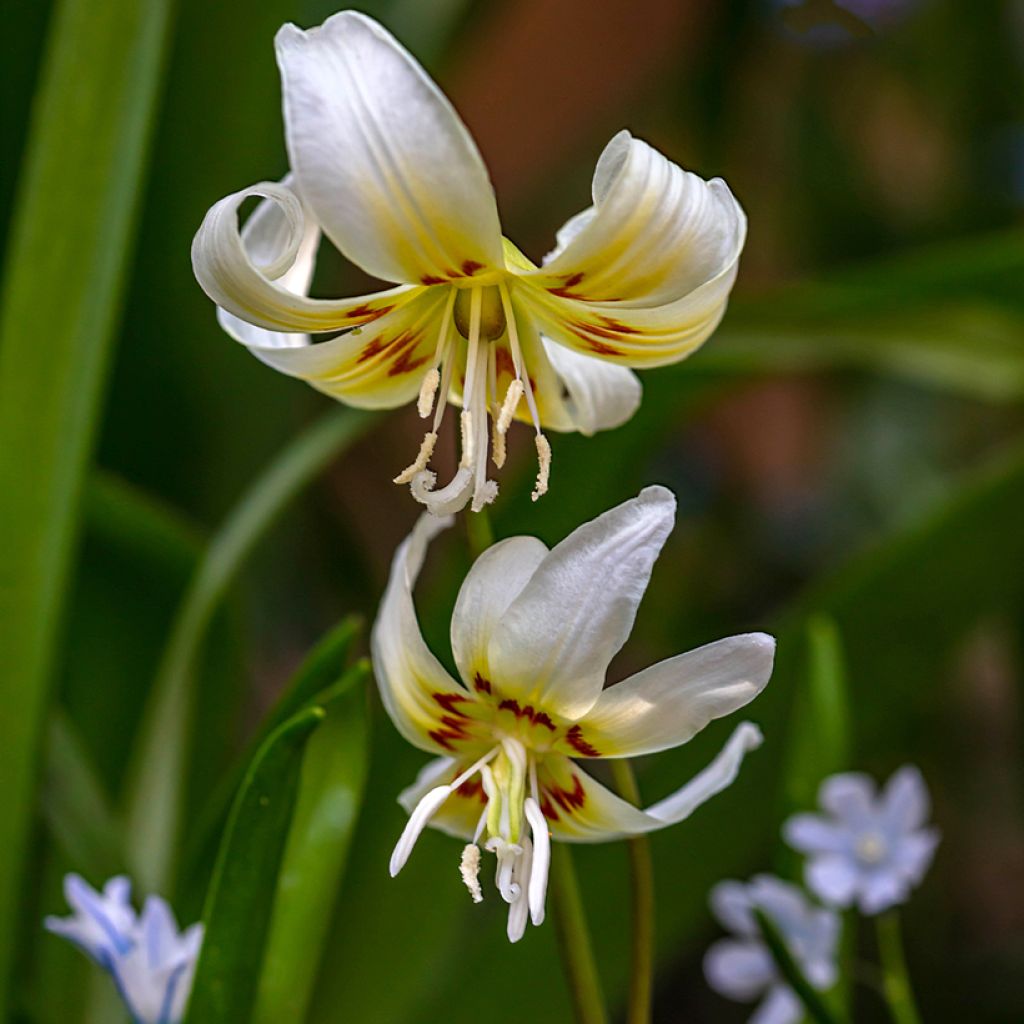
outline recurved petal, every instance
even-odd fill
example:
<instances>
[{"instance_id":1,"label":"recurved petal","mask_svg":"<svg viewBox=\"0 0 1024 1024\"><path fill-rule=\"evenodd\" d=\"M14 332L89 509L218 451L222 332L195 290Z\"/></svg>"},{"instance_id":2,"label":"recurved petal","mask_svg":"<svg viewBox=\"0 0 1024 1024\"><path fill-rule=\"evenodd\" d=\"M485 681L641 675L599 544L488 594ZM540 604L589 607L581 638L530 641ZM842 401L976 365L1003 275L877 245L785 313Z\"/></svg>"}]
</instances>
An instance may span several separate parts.
<instances>
[{"instance_id":1,"label":"recurved petal","mask_svg":"<svg viewBox=\"0 0 1024 1024\"><path fill-rule=\"evenodd\" d=\"M607 757L633 757L684 744L712 720L725 716L750 702L766 685L771 675L775 646L774 638L762 632L726 638L657 664L603 691L595 704L579 723L588 743Z\"/></svg>"},{"instance_id":2,"label":"recurved petal","mask_svg":"<svg viewBox=\"0 0 1024 1024\"><path fill-rule=\"evenodd\" d=\"M346 256L377 278L414 283L471 275L487 266L501 266L500 226L493 191L478 150L452 106L411 55L378 23L355 11L343 11L308 32L286 24L276 36L277 57L282 76L287 145L292 166L304 196L328 236Z\"/></svg>"},{"instance_id":3,"label":"recurved petal","mask_svg":"<svg viewBox=\"0 0 1024 1024\"><path fill-rule=\"evenodd\" d=\"M456 664L467 686L489 686L491 678L487 649L490 637L511 602L517 597L548 552L547 546L534 537L520 536L506 539L493 545L477 558L467 574L460 589L451 621L451 643Z\"/></svg>"},{"instance_id":4,"label":"recurved petal","mask_svg":"<svg viewBox=\"0 0 1024 1024\"><path fill-rule=\"evenodd\" d=\"M655 560L674 522L675 497L663 487L649 487L633 498L575 530L546 556L492 633L488 651L489 664L505 695L573 721L588 712L600 695L608 664L629 634Z\"/></svg>"},{"instance_id":5,"label":"recurved petal","mask_svg":"<svg viewBox=\"0 0 1024 1024\"><path fill-rule=\"evenodd\" d=\"M591 357L564 346L542 339L545 353L567 392L565 404L576 430L587 436L602 430L618 427L630 419L639 406L642 395L642 387L638 378L630 369Z\"/></svg>"},{"instance_id":6,"label":"recurved petal","mask_svg":"<svg viewBox=\"0 0 1024 1024\"><path fill-rule=\"evenodd\" d=\"M318 390L347 404L362 408L391 408L411 402L418 394L423 375L435 352L445 298L442 289L425 289L412 299L371 323L328 340L309 345L305 336L278 336L286 343L269 346L249 345L251 351L263 362L288 375L304 380Z\"/></svg>"},{"instance_id":7,"label":"recurved petal","mask_svg":"<svg viewBox=\"0 0 1024 1024\"><path fill-rule=\"evenodd\" d=\"M371 635L372 662L383 703L396 727L409 742L422 749L442 755L476 745L475 703L466 690L453 680L427 646L420 631L412 596L412 590L423 563L428 543L437 533L451 525L452 519L427 515L420 517L412 532L395 553L388 584Z\"/></svg>"},{"instance_id":8,"label":"recurved petal","mask_svg":"<svg viewBox=\"0 0 1024 1024\"><path fill-rule=\"evenodd\" d=\"M369 323L418 296L423 288L404 286L369 295L339 300L310 299L305 295L319 240L319 229L297 194L283 183L264 182L225 197L209 209L192 243L192 265L197 280L209 297L226 312L243 321L271 332L323 333ZM263 200L243 231L239 230L238 213L243 202L253 196ZM262 337L259 344L277 344L273 338ZM230 320L226 328L233 333Z\"/></svg>"},{"instance_id":9,"label":"recurved petal","mask_svg":"<svg viewBox=\"0 0 1024 1024\"><path fill-rule=\"evenodd\" d=\"M596 302L624 302L639 306L661 306L692 292L737 262L745 237L745 215L722 179L707 181L679 167L651 146L623 130L608 143L598 162L593 181L593 208L575 216L559 234L557 254L530 277L548 288L576 293Z\"/></svg>"},{"instance_id":10,"label":"recurved petal","mask_svg":"<svg viewBox=\"0 0 1024 1024\"><path fill-rule=\"evenodd\" d=\"M599 842L652 831L683 821L702 804L728 786L735 778L746 753L761 744L760 730L749 723L743 723L736 729L719 755L701 772L675 793L644 810L635 807L600 784L568 758L555 754L546 756L539 766L538 777L544 814L548 818L554 839L582 843Z\"/></svg>"}]
</instances>

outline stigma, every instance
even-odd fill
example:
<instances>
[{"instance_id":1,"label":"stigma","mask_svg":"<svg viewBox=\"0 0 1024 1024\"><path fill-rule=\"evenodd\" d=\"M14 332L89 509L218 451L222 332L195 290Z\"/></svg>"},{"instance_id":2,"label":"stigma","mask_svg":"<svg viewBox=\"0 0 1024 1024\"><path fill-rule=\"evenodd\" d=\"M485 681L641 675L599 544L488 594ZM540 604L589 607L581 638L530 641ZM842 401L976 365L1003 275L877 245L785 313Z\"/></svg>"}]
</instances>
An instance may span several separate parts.
<instances>
[{"instance_id":1,"label":"stigma","mask_svg":"<svg viewBox=\"0 0 1024 1024\"><path fill-rule=\"evenodd\" d=\"M488 461L500 470L506 458L506 433L524 401L535 430L535 442L539 468L532 496L535 501L547 491L551 457L550 445L541 430L535 395L520 342L509 286L503 280L495 284L466 286L452 285L441 317L435 354L422 379L417 408L421 419L433 418L431 429L425 435L416 458L393 482L409 485L412 495L435 515L451 514L469 505L475 513L493 501L499 491L496 482L488 478ZM449 483L438 489L436 474L429 468L450 394L459 390L454 378L460 370L462 412L460 418L460 461L456 472ZM503 364L511 358L512 380L499 395L499 348Z\"/></svg>"}]
</instances>

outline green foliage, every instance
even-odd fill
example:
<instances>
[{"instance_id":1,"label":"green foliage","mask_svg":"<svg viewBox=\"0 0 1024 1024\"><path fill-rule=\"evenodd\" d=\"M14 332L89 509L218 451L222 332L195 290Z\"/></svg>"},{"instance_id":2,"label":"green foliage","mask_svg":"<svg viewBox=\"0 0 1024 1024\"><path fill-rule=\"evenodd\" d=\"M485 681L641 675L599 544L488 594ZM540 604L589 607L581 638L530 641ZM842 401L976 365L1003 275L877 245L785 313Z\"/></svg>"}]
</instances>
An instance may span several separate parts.
<instances>
[{"instance_id":1,"label":"green foliage","mask_svg":"<svg viewBox=\"0 0 1024 1024\"><path fill-rule=\"evenodd\" d=\"M0 719L5 725L0 764L0 1012L6 1007L16 923L23 893L23 867L32 815L32 795L67 583L78 529L80 491L92 450L124 282L170 20L171 0L117 0L99 5L83 0L62 0L53 13L7 252L0 306L0 491L5 505L3 550L0 554Z\"/></svg>"},{"instance_id":2,"label":"green foliage","mask_svg":"<svg viewBox=\"0 0 1024 1024\"><path fill-rule=\"evenodd\" d=\"M250 766L233 807L221 847L203 915L206 930L187 1017L188 1024L219 1024L250 1019L275 898L277 878L300 785L303 753L312 734L326 716L323 708L314 706L302 711L277 728L264 742Z\"/></svg>"}]
</instances>

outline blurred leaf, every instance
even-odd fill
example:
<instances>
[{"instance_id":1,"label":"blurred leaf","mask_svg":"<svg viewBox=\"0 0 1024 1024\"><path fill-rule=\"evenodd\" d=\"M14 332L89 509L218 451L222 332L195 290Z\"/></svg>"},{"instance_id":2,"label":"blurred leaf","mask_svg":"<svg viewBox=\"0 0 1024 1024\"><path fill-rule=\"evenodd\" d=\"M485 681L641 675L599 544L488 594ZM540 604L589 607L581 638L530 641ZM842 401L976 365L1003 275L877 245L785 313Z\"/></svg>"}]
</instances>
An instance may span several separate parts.
<instances>
[{"instance_id":1,"label":"blurred leaf","mask_svg":"<svg viewBox=\"0 0 1024 1024\"><path fill-rule=\"evenodd\" d=\"M128 802L129 862L141 885L150 890L165 891L174 869L188 757L196 668L206 632L213 614L253 549L295 496L374 421L374 417L350 409L331 411L290 444L248 489L211 541L177 613L150 695L137 743Z\"/></svg>"},{"instance_id":2,"label":"blurred leaf","mask_svg":"<svg viewBox=\"0 0 1024 1024\"><path fill-rule=\"evenodd\" d=\"M363 661L349 671L330 697L328 717L309 743L304 761L299 795L278 882L273 914L253 1020L255 1024L305 1021L362 800L368 771L370 722L365 683L370 677L370 663Z\"/></svg>"},{"instance_id":3,"label":"blurred leaf","mask_svg":"<svg viewBox=\"0 0 1024 1024\"><path fill-rule=\"evenodd\" d=\"M51 715L47 735L45 766L41 797L41 811L50 832L61 847L67 861L87 877L104 880L124 869L123 828L81 742L74 725L59 708Z\"/></svg>"},{"instance_id":4,"label":"blurred leaf","mask_svg":"<svg viewBox=\"0 0 1024 1024\"><path fill-rule=\"evenodd\" d=\"M850 769L852 745L850 713L847 695L842 647L835 622L823 615L815 615L806 623L806 661L802 675L804 684L794 696L794 709L787 732L788 761L783 782L785 812L799 809L807 810L815 804L818 787L826 776Z\"/></svg>"},{"instance_id":5,"label":"blurred leaf","mask_svg":"<svg viewBox=\"0 0 1024 1024\"><path fill-rule=\"evenodd\" d=\"M261 747L248 770L232 810L203 914L206 931L186 1021L192 1024L233 1024L250 1019L269 928L279 873L298 792L304 751L312 734L326 716L322 708L314 707L304 710L277 728Z\"/></svg>"},{"instance_id":6,"label":"blurred leaf","mask_svg":"<svg viewBox=\"0 0 1024 1024\"><path fill-rule=\"evenodd\" d=\"M217 786L200 815L183 858L183 875L191 883L201 876L204 863L215 853L218 836L242 777L255 752L273 730L304 708L343 674L353 643L362 628L362 619L358 616L349 616L328 633L311 651L295 673L275 705L261 724L246 753L239 761L235 770L229 773Z\"/></svg>"},{"instance_id":7,"label":"blurred leaf","mask_svg":"<svg viewBox=\"0 0 1024 1024\"><path fill-rule=\"evenodd\" d=\"M4 543L0 558L0 715L6 726L0 761L0 926L0 1015L7 1002L8 952L21 946L11 940L22 890L22 868L47 697L77 530L80 491L93 444L112 336L120 303L169 25L171 0L114 0L99 5L85 0L63 0L53 15L13 221L0 306L0 488L5 504Z\"/></svg>"}]
</instances>

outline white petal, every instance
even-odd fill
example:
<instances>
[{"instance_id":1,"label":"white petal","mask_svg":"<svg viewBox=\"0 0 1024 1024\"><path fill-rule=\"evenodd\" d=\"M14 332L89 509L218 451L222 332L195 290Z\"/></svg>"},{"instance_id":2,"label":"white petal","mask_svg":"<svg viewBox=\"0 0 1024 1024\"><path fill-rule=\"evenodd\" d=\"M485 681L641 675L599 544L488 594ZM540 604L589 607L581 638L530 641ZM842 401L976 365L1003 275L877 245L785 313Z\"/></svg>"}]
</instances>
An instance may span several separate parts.
<instances>
[{"instance_id":1,"label":"white petal","mask_svg":"<svg viewBox=\"0 0 1024 1024\"><path fill-rule=\"evenodd\" d=\"M804 813L791 816L783 825L783 835L787 843L796 850L805 854L816 853L837 853L850 850L856 838L850 831L842 825L816 815Z\"/></svg>"},{"instance_id":2,"label":"white petal","mask_svg":"<svg viewBox=\"0 0 1024 1024\"><path fill-rule=\"evenodd\" d=\"M209 210L192 243L192 265L199 284L217 305L237 318L272 332L319 333L357 326L376 319L420 294L423 289L403 286L374 294L339 300L309 299L298 286L309 275L320 233L298 194L282 184L264 182L223 198ZM265 201L258 209L259 221L244 238L238 224L238 212L244 200L257 196ZM245 344L266 342L271 349L282 343L281 337L261 335L260 340L239 336ZM290 344L302 344L300 338Z\"/></svg>"},{"instance_id":3,"label":"white petal","mask_svg":"<svg viewBox=\"0 0 1024 1024\"><path fill-rule=\"evenodd\" d=\"M484 683L491 683L491 674L487 656L487 646L492 633L511 602L519 595L537 567L548 553L547 547L536 538L521 536L506 539L491 546L477 559L467 574L460 589L451 621L451 643L456 664L467 686L473 687L478 672Z\"/></svg>"},{"instance_id":4,"label":"white petal","mask_svg":"<svg viewBox=\"0 0 1024 1024\"><path fill-rule=\"evenodd\" d=\"M276 37L277 57L282 76L287 143L291 164L305 198L329 237L349 259L383 280L417 283L425 279L471 275L477 268L502 266L499 219L487 173L476 147L454 109L410 54L382 26L358 12L346 11L332 16L320 27L305 32L286 24Z\"/></svg>"},{"instance_id":5,"label":"white petal","mask_svg":"<svg viewBox=\"0 0 1024 1024\"><path fill-rule=\"evenodd\" d=\"M605 690L580 723L588 743L605 756L637 756L677 746L689 740L710 722L743 707L761 692L771 675L776 641L766 634L758 633L729 637L659 663Z\"/></svg>"},{"instance_id":6,"label":"white petal","mask_svg":"<svg viewBox=\"0 0 1024 1024\"><path fill-rule=\"evenodd\" d=\"M454 681L426 645L419 628L412 596L412 588L422 566L428 543L437 533L451 525L451 521L424 514L395 554L389 580L371 636L372 662L383 703L396 727L409 742L425 750L445 754L462 745L453 738L447 738L438 725L446 710L444 702L472 710L472 703L466 691ZM467 728L472 726L472 719L466 719Z\"/></svg>"},{"instance_id":7,"label":"white petal","mask_svg":"<svg viewBox=\"0 0 1024 1024\"><path fill-rule=\"evenodd\" d=\"M730 940L726 939L715 943L708 949L703 962L704 973L710 987L720 994L737 1001L746 1002L754 1000L772 984L776 972L770 954L760 942Z\"/></svg>"},{"instance_id":8,"label":"white petal","mask_svg":"<svg viewBox=\"0 0 1024 1024\"><path fill-rule=\"evenodd\" d=\"M573 721L591 708L601 692L608 663L627 638L656 558L672 526L675 508L675 497L663 487L649 487L639 495L582 526L555 547L540 564L519 596L512 602L492 636L488 651L489 663L502 692L524 704L532 704Z\"/></svg>"},{"instance_id":9,"label":"white petal","mask_svg":"<svg viewBox=\"0 0 1024 1024\"><path fill-rule=\"evenodd\" d=\"M678 791L647 809L642 810L625 801L585 773L566 757L549 753L541 763L538 779L545 802L543 806L554 837L559 840L585 843L598 842L654 831L682 821L702 804L728 786L735 778L746 752L755 748L762 742L759 730L749 723L743 723L736 729L723 749L711 764Z\"/></svg>"},{"instance_id":10,"label":"white petal","mask_svg":"<svg viewBox=\"0 0 1024 1024\"><path fill-rule=\"evenodd\" d=\"M833 906L848 907L852 904L862 880L862 874L853 858L839 853L828 853L810 858L805 865L805 878L808 888L823 901Z\"/></svg>"},{"instance_id":11,"label":"white petal","mask_svg":"<svg viewBox=\"0 0 1024 1024\"><path fill-rule=\"evenodd\" d=\"M569 413L578 431L587 436L601 430L613 429L628 421L639 407L642 396L642 386L635 374L626 367L616 366L543 339L544 348L549 360L567 392Z\"/></svg>"},{"instance_id":12,"label":"white petal","mask_svg":"<svg viewBox=\"0 0 1024 1024\"><path fill-rule=\"evenodd\" d=\"M924 825L929 815L930 803L927 787L919 770L914 766L908 765L901 768L889 779L881 796L882 813L888 829L899 833L912 831Z\"/></svg>"},{"instance_id":13,"label":"white petal","mask_svg":"<svg viewBox=\"0 0 1024 1024\"><path fill-rule=\"evenodd\" d=\"M868 824L873 823L876 809L875 800L876 791L874 782L867 774L851 772L831 776L822 782L819 792L819 804L847 826L858 830Z\"/></svg>"},{"instance_id":14,"label":"white petal","mask_svg":"<svg viewBox=\"0 0 1024 1024\"><path fill-rule=\"evenodd\" d=\"M534 276L542 281L557 280L564 287L567 280L576 280L567 290L579 292L592 301L657 306L677 300L736 265L745 238L746 220L741 208L721 178L705 181L691 172L684 171L646 143L622 131L608 143L597 164L593 184L594 208L572 219L558 239L565 247Z\"/></svg>"}]
</instances>

